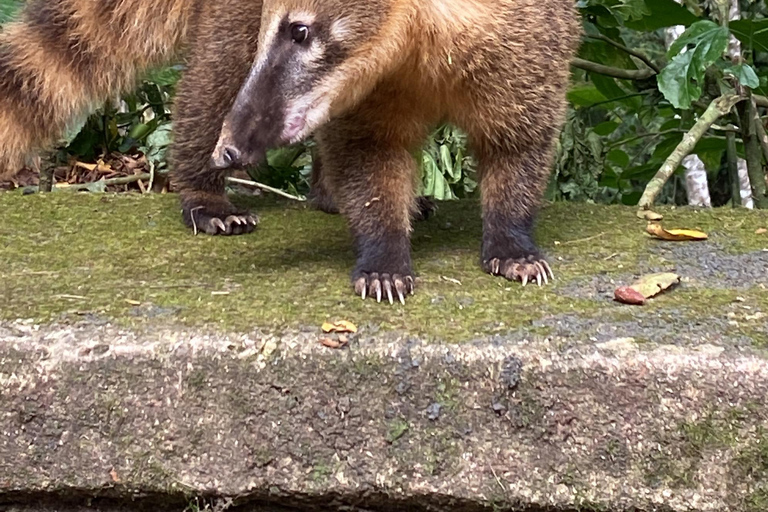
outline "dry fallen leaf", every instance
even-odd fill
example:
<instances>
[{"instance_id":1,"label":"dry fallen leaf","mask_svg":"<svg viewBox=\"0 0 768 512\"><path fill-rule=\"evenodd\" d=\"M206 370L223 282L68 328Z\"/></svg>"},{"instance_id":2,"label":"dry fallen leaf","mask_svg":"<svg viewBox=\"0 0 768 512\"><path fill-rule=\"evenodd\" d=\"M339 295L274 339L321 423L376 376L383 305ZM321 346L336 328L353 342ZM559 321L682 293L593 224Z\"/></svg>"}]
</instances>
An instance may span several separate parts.
<instances>
[{"instance_id":1,"label":"dry fallen leaf","mask_svg":"<svg viewBox=\"0 0 768 512\"><path fill-rule=\"evenodd\" d=\"M671 273L658 273L654 274L649 274L642 277L629 286L623 286L616 289L614 294L615 300L626 304L639 305L644 304L646 300L655 296L677 284L680 282L680 278L677 274Z\"/></svg>"},{"instance_id":2,"label":"dry fallen leaf","mask_svg":"<svg viewBox=\"0 0 768 512\"><path fill-rule=\"evenodd\" d=\"M643 305L645 302L645 297L637 291L629 286L623 286L616 289L614 296L615 300L622 303L632 305Z\"/></svg>"},{"instance_id":3,"label":"dry fallen leaf","mask_svg":"<svg viewBox=\"0 0 768 512\"><path fill-rule=\"evenodd\" d=\"M663 215L657 213L649 210L639 210L637 213L637 217L645 220L652 221L659 221L663 219Z\"/></svg>"},{"instance_id":4,"label":"dry fallen leaf","mask_svg":"<svg viewBox=\"0 0 768 512\"><path fill-rule=\"evenodd\" d=\"M323 332L328 333L357 333L357 326L349 321L343 320L332 323L327 322L322 325Z\"/></svg>"},{"instance_id":5,"label":"dry fallen leaf","mask_svg":"<svg viewBox=\"0 0 768 512\"><path fill-rule=\"evenodd\" d=\"M669 241L699 241L708 239L708 235L701 231L685 229L674 229L670 230L664 229L659 223L649 223L646 228L647 233L656 238Z\"/></svg>"},{"instance_id":6,"label":"dry fallen leaf","mask_svg":"<svg viewBox=\"0 0 768 512\"><path fill-rule=\"evenodd\" d=\"M130 305L135 306L140 306L142 302L134 300L126 299L125 302Z\"/></svg>"},{"instance_id":7,"label":"dry fallen leaf","mask_svg":"<svg viewBox=\"0 0 768 512\"><path fill-rule=\"evenodd\" d=\"M338 341L328 338L322 338L320 341L321 344L329 348L337 349L342 347L342 344Z\"/></svg>"},{"instance_id":8,"label":"dry fallen leaf","mask_svg":"<svg viewBox=\"0 0 768 512\"><path fill-rule=\"evenodd\" d=\"M760 228L755 231L755 234L762 235L760 234L764 234L768 232L768 229L764 228Z\"/></svg>"}]
</instances>

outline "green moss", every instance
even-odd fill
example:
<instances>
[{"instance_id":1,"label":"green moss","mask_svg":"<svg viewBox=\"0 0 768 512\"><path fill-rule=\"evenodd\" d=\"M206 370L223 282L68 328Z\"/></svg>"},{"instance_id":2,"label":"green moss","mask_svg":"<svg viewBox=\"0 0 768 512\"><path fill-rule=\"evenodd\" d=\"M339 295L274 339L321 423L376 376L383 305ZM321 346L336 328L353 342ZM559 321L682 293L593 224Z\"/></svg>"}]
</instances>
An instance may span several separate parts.
<instances>
[{"instance_id":1,"label":"green moss","mask_svg":"<svg viewBox=\"0 0 768 512\"><path fill-rule=\"evenodd\" d=\"M401 438L408 431L410 427L408 422L401 418L397 418L389 422L386 437L386 441L391 444Z\"/></svg>"},{"instance_id":2,"label":"green moss","mask_svg":"<svg viewBox=\"0 0 768 512\"><path fill-rule=\"evenodd\" d=\"M534 327L530 323L545 316L572 313L597 318L617 308L610 301L579 298L562 292L573 280L603 273L630 274L639 262L648 261L648 248L657 243L643 234L644 223L636 218L633 209L579 204L555 204L542 211L537 239L548 254L559 279L550 287L521 286L483 274L478 265L481 227L479 206L473 202L444 203L435 219L416 225L413 240L415 269L419 277L418 293L404 307L359 300L351 291L348 278L355 259L343 218L307 210L305 206L265 199L252 202L263 221L254 235L237 237L194 236L181 224L176 196L84 195L61 194L26 196L4 193L0 198L4 218L0 228L1 319L29 318L40 321L93 313L125 325L169 323L247 331L257 328L279 330L307 325L316 326L329 319L347 319L430 338L457 341ZM753 234L757 228L768 224L765 213L746 214L729 210L702 212L682 209L667 213L671 225L705 229L729 252L748 252L768 246L768 238ZM658 305L686 304L690 297L670 293Z\"/></svg>"}]
</instances>

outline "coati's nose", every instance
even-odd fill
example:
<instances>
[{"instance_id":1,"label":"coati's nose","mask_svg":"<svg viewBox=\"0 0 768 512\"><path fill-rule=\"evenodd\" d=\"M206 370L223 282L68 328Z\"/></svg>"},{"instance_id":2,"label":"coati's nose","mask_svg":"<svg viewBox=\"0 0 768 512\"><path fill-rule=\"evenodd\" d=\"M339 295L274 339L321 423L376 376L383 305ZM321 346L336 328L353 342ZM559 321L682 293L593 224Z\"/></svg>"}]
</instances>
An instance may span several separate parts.
<instances>
[{"instance_id":1,"label":"coati's nose","mask_svg":"<svg viewBox=\"0 0 768 512\"><path fill-rule=\"evenodd\" d=\"M223 131L211 158L210 166L215 169L224 169L239 165L242 163L242 152L230 142L229 134Z\"/></svg>"}]
</instances>

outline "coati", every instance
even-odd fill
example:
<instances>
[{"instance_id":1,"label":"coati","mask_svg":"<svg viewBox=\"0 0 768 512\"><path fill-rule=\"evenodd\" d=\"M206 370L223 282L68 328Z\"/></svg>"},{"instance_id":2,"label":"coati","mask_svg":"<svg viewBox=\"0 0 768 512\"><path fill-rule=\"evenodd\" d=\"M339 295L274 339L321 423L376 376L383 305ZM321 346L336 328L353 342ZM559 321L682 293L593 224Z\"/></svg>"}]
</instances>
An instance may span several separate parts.
<instances>
[{"instance_id":1,"label":"coati","mask_svg":"<svg viewBox=\"0 0 768 512\"><path fill-rule=\"evenodd\" d=\"M222 121L250 67L255 52L262 6L259 0L29 0L14 21L0 28L0 181L22 168L27 156L51 145L77 120L120 92L132 87L143 71L185 56L189 67L182 80L177 96L172 154L176 187L181 187L187 222L191 227L190 211L204 203L223 221L200 226L204 232L225 234L251 231L256 217L242 215L247 224L233 226L228 214L242 213L223 198L224 177L219 173L209 173L207 167ZM311 197L316 208L332 213L338 211L319 178L321 166L313 170ZM431 202L421 201L419 213L426 217L435 207Z\"/></svg>"},{"instance_id":2,"label":"coati","mask_svg":"<svg viewBox=\"0 0 768 512\"><path fill-rule=\"evenodd\" d=\"M549 177L553 144L564 119L570 60L578 45L580 28L572 0L264 0L257 55L247 78L223 124L211 165L219 169L260 161L267 148L295 142L316 131L324 168L322 178L351 227L358 257L351 279L357 295L403 301L414 285L410 251L411 212L417 167L412 156L434 124L447 120L465 129L479 164L483 213L482 265L485 271L512 280L547 282L553 273L532 239L533 222Z\"/></svg>"},{"instance_id":3,"label":"coati","mask_svg":"<svg viewBox=\"0 0 768 512\"><path fill-rule=\"evenodd\" d=\"M30 0L18 21L4 28L0 37L0 169L13 169L30 149L43 146L58 137L72 119L130 84L143 69L175 58L184 47L188 65L176 101L172 180L180 190L183 219L190 226L212 234L238 234L253 231L257 218L233 205L223 192L226 167L258 160L266 148L302 138L317 128L324 170L318 178L350 223L359 255L352 282L359 295L403 299L413 288L409 233L414 201L413 183L416 167L410 153L421 143L429 126L440 121L451 121L466 129L480 166L483 212L482 266L488 272L511 279L546 281L549 268L532 239L532 226L548 175L554 140L563 120L569 61L579 39L579 23L571 0L264 0Z\"/></svg>"}]
</instances>

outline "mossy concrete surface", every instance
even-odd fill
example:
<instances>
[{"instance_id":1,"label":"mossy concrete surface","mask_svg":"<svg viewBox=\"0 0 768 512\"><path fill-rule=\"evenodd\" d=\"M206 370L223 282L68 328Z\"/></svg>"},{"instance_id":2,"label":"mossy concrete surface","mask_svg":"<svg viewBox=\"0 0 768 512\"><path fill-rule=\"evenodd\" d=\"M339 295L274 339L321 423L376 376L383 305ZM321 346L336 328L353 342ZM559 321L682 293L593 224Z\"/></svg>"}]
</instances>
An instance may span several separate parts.
<instances>
[{"instance_id":1,"label":"mossy concrete surface","mask_svg":"<svg viewBox=\"0 0 768 512\"><path fill-rule=\"evenodd\" d=\"M768 217L764 212L664 210L666 226L705 229L709 241L683 244L650 240L632 209L570 204L549 205L542 214L537 235L559 279L547 288L525 287L486 276L478 269L479 209L474 203L442 204L436 217L416 226L413 245L419 290L404 307L359 300L349 290L348 273L354 261L343 220L290 203L252 200L263 221L255 235L230 238L193 237L181 224L175 197L5 194L0 203L0 510L212 510L679 511L730 510L754 512L768 510L768 366L766 362L768 295ZM613 303L613 289L644 273L669 270L681 274L684 283L640 308ZM321 345L320 323L344 318L361 327L341 351Z\"/></svg>"}]
</instances>

